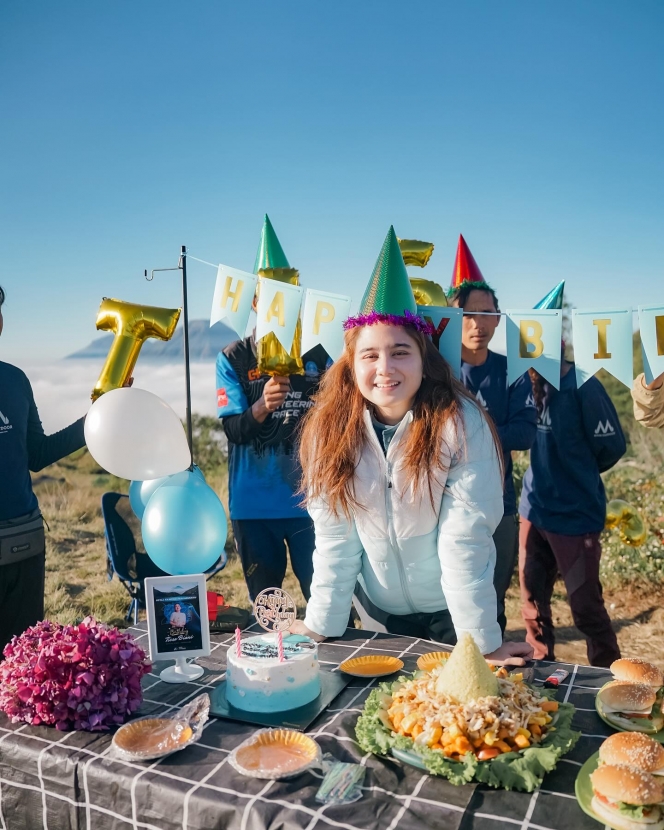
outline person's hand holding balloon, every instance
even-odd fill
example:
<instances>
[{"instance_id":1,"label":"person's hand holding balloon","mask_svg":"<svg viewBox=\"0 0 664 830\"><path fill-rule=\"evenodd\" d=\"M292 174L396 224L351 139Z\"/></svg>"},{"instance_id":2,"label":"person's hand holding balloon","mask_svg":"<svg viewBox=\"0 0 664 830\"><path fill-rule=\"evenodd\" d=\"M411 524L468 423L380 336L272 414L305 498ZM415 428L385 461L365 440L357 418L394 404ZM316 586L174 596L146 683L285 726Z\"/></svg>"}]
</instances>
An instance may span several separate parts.
<instances>
[{"instance_id":1,"label":"person's hand holding balloon","mask_svg":"<svg viewBox=\"0 0 664 830\"><path fill-rule=\"evenodd\" d=\"M255 419L259 422L265 421L269 414L279 409L284 402L291 389L289 377L272 376L267 382L261 398L252 405L252 413Z\"/></svg>"}]
</instances>

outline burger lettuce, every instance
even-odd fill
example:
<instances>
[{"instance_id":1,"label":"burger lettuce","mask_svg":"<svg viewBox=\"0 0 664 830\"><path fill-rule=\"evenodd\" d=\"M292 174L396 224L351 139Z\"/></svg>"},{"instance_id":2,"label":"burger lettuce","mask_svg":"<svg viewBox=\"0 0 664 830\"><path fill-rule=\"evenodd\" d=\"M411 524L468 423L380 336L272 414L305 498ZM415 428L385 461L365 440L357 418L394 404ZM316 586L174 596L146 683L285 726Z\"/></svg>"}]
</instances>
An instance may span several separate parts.
<instances>
[{"instance_id":1,"label":"burger lettuce","mask_svg":"<svg viewBox=\"0 0 664 830\"><path fill-rule=\"evenodd\" d=\"M581 734L570 729L575 709L572 704L560 702L554 729L548 731L541 743L516 752L506 753L488 761L478 761L474 753L468 753L459 761L451 760L439 750L432 750L425 746L416 745L412 738L393 733L385 722L385 711L382 706L383 696L391 694L394 683L383 683L370 693L356 727L356 736L361 749L377 755L388 755L392 748L413 752L418 756L431 774L444 776L453 784L460 785L474 780L495 788L512 789L531 792L542 783L544 775L554 769L559 758L572 749ZM394 682L403 682L403 677ZM545 690L538 689L539 694Z\"/></svg>"}]
</instances>

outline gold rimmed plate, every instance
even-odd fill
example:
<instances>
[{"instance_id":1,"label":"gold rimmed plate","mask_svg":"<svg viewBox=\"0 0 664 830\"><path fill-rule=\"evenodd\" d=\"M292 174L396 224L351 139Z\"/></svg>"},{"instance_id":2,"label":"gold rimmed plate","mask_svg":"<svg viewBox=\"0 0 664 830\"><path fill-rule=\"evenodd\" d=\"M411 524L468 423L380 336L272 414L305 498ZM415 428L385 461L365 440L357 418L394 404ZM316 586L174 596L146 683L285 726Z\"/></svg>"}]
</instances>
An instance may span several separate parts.
<instances>
[{"instance_id":1,"label":"gold rimmed plate","mask_svg":"<svg viewBox=\"0 0 664 830\"><path fill-rule=\"evenodd\" d=\"M287 729L261 730L231 753L230 763L240 772L251 777L273 779L290 778L321 762L321 752L319 745L311 738L303 733Z\"/></svg>"},{"instance_id":2,"label":"gold rimmed plate","mask_svg":"<svg viewBox=\"0 0 664 830\"><path fill-rule=\"evenodd\" d=\"M340 670L348 674L358 677L369 677L374 678L389 675L401 670L404 666L403 661L396 657L379 655L367 655L350 659L340 664Z\"/></svg>"},{"instance_id":3,"label":"gold rimmed plate","mask_svg":"<svg viewBox=\"0 0 664 830\"><path fill-rule=\"evenodd\" d=\"M430 671L434 668L440 665L449 658L450 654L449 652L443 652L440 651L436 652L431 652L420 656L417 661L417 666L419 670L426 671Z\"/></svg>"}]
</instances>

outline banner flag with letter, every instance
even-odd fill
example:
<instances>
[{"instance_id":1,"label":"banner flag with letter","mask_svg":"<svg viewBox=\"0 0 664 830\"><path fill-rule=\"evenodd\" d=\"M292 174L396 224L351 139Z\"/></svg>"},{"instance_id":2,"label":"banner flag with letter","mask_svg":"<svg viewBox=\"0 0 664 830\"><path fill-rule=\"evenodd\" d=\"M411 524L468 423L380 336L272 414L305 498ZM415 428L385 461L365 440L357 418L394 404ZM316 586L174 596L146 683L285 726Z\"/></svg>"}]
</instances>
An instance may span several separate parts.
<instances>
[{"instance_id":1,"label":"banner flag with letter","mask_svg":"<svg viewBox=\"0 0 664 830\"><path fill-rule=\"evenodd\" d=\"M561 340L562 330L562 310L529 309L524 311L506 311L507 325L506 337L507 348L508 384L512 384L531 367L536 371L558 390L560 385Z\"/></svg>"},{"instance_id":2,"label":"banner flag with letter","mask_svg":"<svg viewBox=\"0 0 664 830\"><path fill-rule=\"evenodd\" d=\"M460 378L461 361L463 309L452 307L428 306L417 306L417 312L420 317L433 324L435 330L432 336L432 340L441 354L449 364L455 377Z\"/></svg>"},{"instance_id":3,"label":"banner flag with letter","mask_svg":"<svg viewBox=\"0 0 664 830\"><path fill-rule=\"evenodd\" d=\"M577 387L581 386L601 368L604 368L625 385L631 387L633 379L632 318L632 308L613 311L580 311L573 308L572 315L573 337Z\"/></svg>"},{"instance_id":4,"label":"banner flag with letter","mask_svg":"<svg viewBox=\"0 0 664 830\"><path fill-rule=\"evenodd\" d=\"M640 335L645 377L646 383L649 384L664 371L664 305L656 306L639 306L638 311Z\"/></svg>"},{"instance_id":5,"label":"banner flag with letter","mask_svg":"<svg viewBox=\"0 0 664 830\"><path fill-rule=\"evenodd\" d=\"M302 313L302 355L318 345L322 346L333 361L337 360L344 350L344 335L343 322L349 317L351 301L350 297L312 289L306 289Z\"/></svg>"},{"instance_id":6,"label":"banner flag with letter","mask_svg":"<svg viewBox=\"0 0 664 830\"><path fill-rule=\"evenodd\" d=\"M267 278L259 278L256 328L255 337L257 341L270 333L274 333L286 352L290 352L292 345L298 320L303 291L302 287Z\"/></svg>"},{"instance_id":7,"label":"banner flag with letter","mask_svg":"<svg viewBox=\"0 0 664 830\"><path fill-rule=\"evenodd\" d=\"M256 275L219 264L215 286L210 319L210 327L220 321L225 320L240 338L244 337L252 307L257 281Z\"/></svg>"}]
</instances>

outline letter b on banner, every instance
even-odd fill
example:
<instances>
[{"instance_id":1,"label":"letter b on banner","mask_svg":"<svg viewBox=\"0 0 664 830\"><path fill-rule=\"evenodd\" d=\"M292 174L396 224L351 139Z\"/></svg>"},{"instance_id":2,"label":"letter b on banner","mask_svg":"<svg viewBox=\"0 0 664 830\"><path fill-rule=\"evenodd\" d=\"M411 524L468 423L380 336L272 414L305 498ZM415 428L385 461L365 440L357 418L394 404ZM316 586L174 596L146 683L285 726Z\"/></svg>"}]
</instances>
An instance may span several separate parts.
<instances>
[{"instance_id":1,"label":"letter b on banner","mask_svg":"<svg viewBox=\"0 0 664 830\"><path fill-rule=\"evenodd\" d=\"M542 340L543 330L542 324L536 320L530 320L524 319L520 321L519 330L519 353L521 358L527 358L534 359L539 358L542 354L544 349L544 345Z\"/></svg>"}]
</instances>

